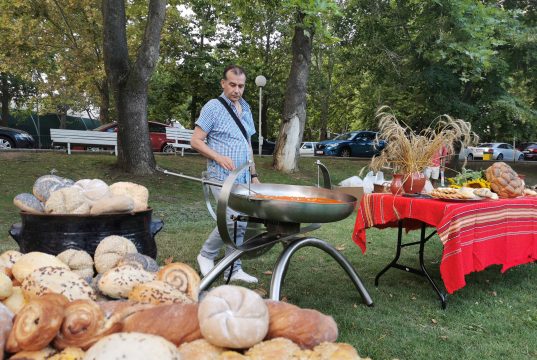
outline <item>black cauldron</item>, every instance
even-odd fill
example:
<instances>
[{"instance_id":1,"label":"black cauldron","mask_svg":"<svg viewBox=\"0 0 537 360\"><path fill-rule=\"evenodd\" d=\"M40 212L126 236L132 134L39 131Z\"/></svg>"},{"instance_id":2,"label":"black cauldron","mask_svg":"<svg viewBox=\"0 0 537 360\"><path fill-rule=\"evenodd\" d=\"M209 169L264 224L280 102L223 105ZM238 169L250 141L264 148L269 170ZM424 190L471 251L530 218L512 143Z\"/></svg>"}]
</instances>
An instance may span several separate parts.
<instances>
[{"instance_id":1,"label":"black cauldron","mask_svg":"<svg viewBox=\"0 0 537 360\"><path fill-rule=\"evenodd\" d=\"M118 235L127 238L133 242L140 253L156 258L157 250L154 237L163 228L163 221L159 219L152 219L152 209L131 213L104 214L95 216L77 215L60 215L20 213L22 223L13 224L9 233L19 245L21 253L25 253L35 251L44 252L52 255L56 255L67 249L85 250L93 257L96 247L102 239L110 235Z\"/></svg>"}]
</instances>

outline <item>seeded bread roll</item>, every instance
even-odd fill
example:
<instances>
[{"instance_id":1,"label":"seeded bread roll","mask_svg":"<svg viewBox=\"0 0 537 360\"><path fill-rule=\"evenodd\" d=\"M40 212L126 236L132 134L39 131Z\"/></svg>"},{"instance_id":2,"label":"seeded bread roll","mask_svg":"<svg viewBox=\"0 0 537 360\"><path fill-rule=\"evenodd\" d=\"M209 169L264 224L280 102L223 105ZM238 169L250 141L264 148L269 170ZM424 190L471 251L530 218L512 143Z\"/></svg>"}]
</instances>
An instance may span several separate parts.
<instances>
[{"instance_id":1,"label":"seeded bread roll","mask_svg":"<svg viewBox=\"0 0 537 360\"><path fill-rule=\"evenodd\" d=\"M40 252L30 252L20 257L12 267L12 271L14 278L20 282L33 271L38 268L47 266L63 268L64 269L69 270L69 267L59 259L52 255Z\"/></svg>"},{"instance_id":2,"label":"seeded bread roll","mask_svg":"<svg viewBox=\"0 0 537 360\"><path fill-rule=\"evenodd\" d=\"M90 299L95 300L96 296L94 291L83 278L68 269L57 267L46 266L36 269L25 278L22 282L21 287L25 296L30 299L37 298L47 293L63 294L69 301L80 299Z\"/></svg>"},{"instance_id":3,"label":"seeded bread roll","mask_svg":"<svg viewBox=\"0 0 537 360\"><path fill-rule=\"evenodd\" d=\"M118 182L113 184L109 187L112 194L115 195L126 195L131 197L134 201L134 211L143 211L148 209L148 203L149 193L147 188L141 185L130 182Z\"/></svg>"},{"instance_id":4,"label":"seeded bread roll","mask_svg":"<svg viewBox=\"0 0 537 360\"><path fill-rule=\"evenodd\" d=\"M33 188L33 193L36 198L45 203L48 200L51 193L62 188L71 186L75 183L71 180L54 175L45 175L38 178L35 182Z\"/></svg>"},{"instance_id":5,"label":"seeded bread roll","mask_svg":"<svg viewBox=\"0 0 537 360\"><path fill-rule=\"evenodd\" d=\"M126 265L132 265L137 266L142 269L151 272L155 272L159 271L159 267L156 261L152 258L146 255L138 253L128 253L121 259L117 266Z\"/></svg>"},{"instance_id":6,"label":"seeded bread roll","mask_svg":"<svg viewBox=\"0 0 537 360\"><path fill-rule=\"evenodd\" d=\"M127 298L134 287L134 286L148 282L149 282L155 279L155 274L143 270L137 269L127 265L123 265L109 270L102 275L98 282L98 289L105 295L116 299L123 298Z\"/></svg>"},{"instance_id":7,"label":"seeded bread roll","mask_svg":"<svg viewBox=\"0 0 537 360\"><path fill-rule=\"evenodd\" d=\"M48 360L83 360L85 352L81 349L77 347L68 347L63 350L59 353L56 354L49 358L46 359Z\"/></svg>"},{"instance_id":8,"label":"seeded bread roll","mask_svg":"<svg viewBox=\"0 0 537 360\"><path fill-rule=\"evenodd\" d=\"M261 297L255 292L244 287L224 285L211 290L200 303L198 313L200 328L203 337L213 344L218 346L236 349L248 348L263 340L267 334L269 322L269 315L267 306Z\"/></svg>"},{"instance_id":9,"label":"seeded bread roll","mask_svg":"<svg viewBox=\"0 0 537 360\"><path fill-rule=\"evenodd\" d=\"M344 343L324 342L316 346L313 350L312 359L329 359L352 360L366 360L366 358L361 358L358 354L355 348L351 345Z\"/></svg>"},{"instance_id":10,"label":"seeded bread roll","mask_svg":"<svg viewBox=\"0 0 537 360\"><path fill-rule=\"evenodd\" d=\"M83 279L92 278L94 274L93 265L94 267L93 260L89 254L85 251L72 249L68 249L57 255L57 258L67 265L68 265L71 270L82 277Z\"/></svg>"},{"instance_id":11,"label":"seeded bread roll","mask_svg":"<svg viewBox=\"0 0 537 360\"><path fill-rule=\"evenodd\" d=\"M249 359L256 360L269 360L273 359L286 360L293 360L297 359L297 355L301 353L301 348L290 340L283 338L276 338L270 340L261 342L255 345L245 352L245 354Z\"/></svg>"},{"instance_id":12,"label":"seeded bread roll","mask_svg":"<svg viewBox=\"0 0 537 360\"><path fill-rule=\"evenodd\" d=\"M41 214L45 212L45 209L42 202L33 195L28 193L23 193L16 196L13 201L14 205L22 211L34 214Z\"/></svg>"},{"instance_id":13,"label":"seeded bread roll","mask_svg":"<svg viewBox=\"0 0 537 360\"><path fill-rule=\"evenodd\" d=\"M227 350L224 348L213 345L205 339L199 339L194 341L186 343L181 344L178 348L179 353L183 359L194 360L219 360L220 354Z\"/></svg>"},{"instance_id":14,"label":"seeded bread roll","mask_svg":"<svg viewBox=\"0 0 537 360\"><path fill-rule=\"evenodd\" d=\"M157 304L186 303L194 303L195 301L189 297L183 292L163 281L155 280L146 283L135 285L130 292L128 296L129 300L142 303Z\"/></svg>"},{"instance_id":15,"label":"seeded bread roll","mask_svg":"<svg viewBox=\"0 0 537 360\"><path fill-rule=\"evenodd\" d=\"M180 360L181 358L174 344L159 336L134 332L128 333L123 332L110 335L105 337L100 340L87 351L83 360L123 359L136 360Z\"/></svg>"},{"instance_id":16,"label":"seeded bread roll","mask_svg":"<svg viewBox=\"0 0 537 360\"><path fill-rule=\"evenodd\" d=\"M137 251L136 246L131 241L124 237L115 235L110 235L112 236L105 237L98 245L95 251L94 258L95 266L98 273L103 273L110 269L114 268L125 255L129 253L136 253Z\"/></svg>"}]
</instances>

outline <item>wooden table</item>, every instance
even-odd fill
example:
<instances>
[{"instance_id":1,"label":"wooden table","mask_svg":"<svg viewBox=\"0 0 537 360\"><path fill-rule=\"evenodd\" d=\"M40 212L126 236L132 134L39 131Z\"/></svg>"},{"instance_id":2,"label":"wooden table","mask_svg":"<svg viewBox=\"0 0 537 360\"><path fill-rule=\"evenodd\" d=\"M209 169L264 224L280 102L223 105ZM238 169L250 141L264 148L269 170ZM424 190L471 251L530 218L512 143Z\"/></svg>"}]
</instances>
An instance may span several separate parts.
<instances>
[{"instance_id":1,"label":"wooden table","mask_svg":"<svg viewBox=\"0 0 537 360\"><path fill-rule=\"evenodd\" d=\"M358 212L353 233L353 240L365 253L366 249L366 229L370 227L384 228L399 227L395 258L376 277L375 282L377 286L379 278L391 267L425 276L439 297L443 308L446 308L446 296L428 274L423 262L424 244L437 233L444 247L440 267L440 274L446 290L450 294L466 285L465 275L475 271L480 271L493 264L500 264L502 273L514 266L537 261L537 197L524 197L509 199L456 202L400 196L394 196L390 194L366 194L362 199ZM398 263L402 248L418 244L420 269L415 269ZM421 229L420 240L412 243L403 243L403 229L410 230ZM431 233L426 234L427 225L436 228Z\"/></svg>"}]
</instances>

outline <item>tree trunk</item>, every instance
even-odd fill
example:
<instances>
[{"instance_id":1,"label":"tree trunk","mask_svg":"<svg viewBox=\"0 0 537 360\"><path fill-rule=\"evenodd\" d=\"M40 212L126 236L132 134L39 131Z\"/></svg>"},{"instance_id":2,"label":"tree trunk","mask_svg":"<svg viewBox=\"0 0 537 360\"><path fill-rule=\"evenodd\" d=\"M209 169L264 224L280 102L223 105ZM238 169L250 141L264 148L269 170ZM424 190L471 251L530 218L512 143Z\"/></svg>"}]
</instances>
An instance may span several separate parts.
<instances>
[{"instance_id":1,"label":"tree trunk","mask_svg":"<svg viewBox=\"0 0 537 360\"><path fill-rule=\"evenodd\" d=\"M4 72L0 74L1 80L1 104L2 106L0 124L2 126L8 126L9 114L9 104L11 99L9 91L9 86L7 76Z\"/></svg>"},{"instance_id":2,"label":"tree trunk","mask_svg":"<svg viewBox=\"0 0 537 360\"><path fill-rule=\"evenodd\" d=\"M99 119L101 124L106 124L110 122L110 111L109 113L110 105L110 92L108 84L108 79L106 78L99 82L101 83L98 86L100 97L100 104Z\"/></svg>"},{"instance_id":3,"label":"tree trunk","mask_svg":"<svg viewBox=\"0 0 537 360\"><path fill-rule=\"evenodd\" d=\"M159 55L160 37L165 15L166 0L150 0L148 7L148 18L142 42L138 50L135 60L131 62L129 58L126 31L126 23L125 4L124 0L102 0L102 7L104 30L104 56L106 73L114 92L114 98L118 115L118 167L124 171L138 175L146 175L154 173L156 165L155 159L150 144L147 117L147 95L149 79L154 70Z\"/></svg>"},{"instance_id":4,"label":"tree trunk","mask_svg":"<svg viewBox=\"0 0 537 360\"><path fill-rule=\"evenodd\" d=\"M197 95L193 95L192 98L190 106L190 125L191 129L194 129L197 115L197 107L198 99Z\"/></svg>"},{"instance_id":5,"label":"tree trunk","mask_svg":"<svg viewBox=\"0 0 537 360\"><path fill-rule=\"evenodd\" d=\"M261 128L262 126L261 132L264 139L266 139L268 135L268 125L267 116L269 103L268 98L268 96L264 95L262 99L262 108L261 115L262 121Z\"/></svg>"},{"instance_id":6,"label":"tree trunk","mask_svg":"<svg viewBox=\"0 0 537 360\"><path fill-rule=\"evenodd\" d=\"M290 72L286 87L284 102L283 117L274 155L273 165L276 170L287 172L292 172L298 170L298 152L302 140L306 117L306 94L312 47L312 29L307 35L304 28L304 14L299 13L297 25L295 26L292 44L292 50L293 58Z\"/></svg>"}]
</instances>

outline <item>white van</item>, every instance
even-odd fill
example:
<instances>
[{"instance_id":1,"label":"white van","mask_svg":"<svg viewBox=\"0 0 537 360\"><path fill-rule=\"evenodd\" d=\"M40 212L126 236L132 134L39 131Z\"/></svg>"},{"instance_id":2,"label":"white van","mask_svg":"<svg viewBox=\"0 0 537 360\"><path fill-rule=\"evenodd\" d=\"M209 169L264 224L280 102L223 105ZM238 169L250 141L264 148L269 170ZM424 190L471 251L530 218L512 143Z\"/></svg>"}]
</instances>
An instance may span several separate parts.
<instances>
[{"instance_id":1,"label":"white van","mask_svg":"<svg viewBox=\"0 0 537 360\"><path fill-rule=\"evenodd\" d=\"M315 145L318 143L316 142L303 142L301 145L300 149L299 147L299 155L302 156L314 156L315 150Z\"/></svg>"}]
</instances>

